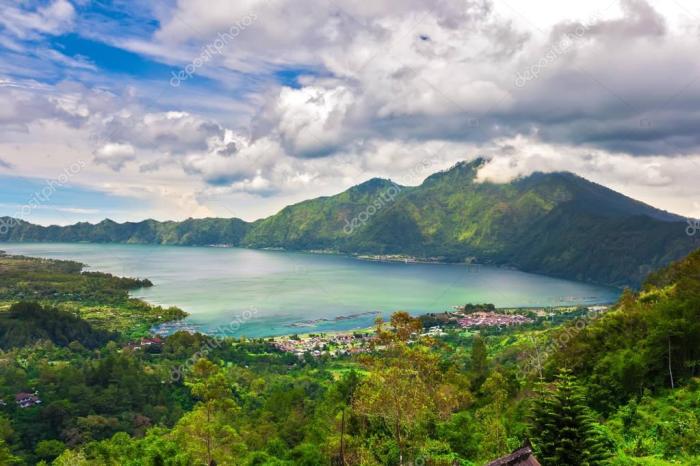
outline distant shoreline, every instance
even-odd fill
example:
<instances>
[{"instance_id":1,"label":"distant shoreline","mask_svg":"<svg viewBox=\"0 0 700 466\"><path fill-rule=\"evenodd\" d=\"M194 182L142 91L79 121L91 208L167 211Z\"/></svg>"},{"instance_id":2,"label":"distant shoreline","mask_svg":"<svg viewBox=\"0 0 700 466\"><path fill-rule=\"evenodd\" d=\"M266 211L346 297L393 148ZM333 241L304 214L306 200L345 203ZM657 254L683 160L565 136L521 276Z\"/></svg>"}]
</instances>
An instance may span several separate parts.
<instances>
[{"instance_id":1,"label":"distant shoreline","mask_svg":"<svg viewBox=\"0 0 700 466\"><path fill-rule=\"evenodd\" d=\"M435 265L466 266L473 270L477 270L482 267L489 267L535 275L586 284L623 290L626 285L616 285L589 279L579 279L560 274L523 270L511 264L503 264L476 262L476 257L468 257L463 261L449 261L438 258L418 258L414 256L397 254L393 255L351 253L328 249L292 249L281 247L260 247L229 244L188 244L166 243L128 242L59 241L4 241L0 239L0 245L11 244L27 245L60 244L107 245L142 246L151 246L181 248L235 249L265 252L279 252L346 257L366 262Z\"/></svg>"}]
</instances>

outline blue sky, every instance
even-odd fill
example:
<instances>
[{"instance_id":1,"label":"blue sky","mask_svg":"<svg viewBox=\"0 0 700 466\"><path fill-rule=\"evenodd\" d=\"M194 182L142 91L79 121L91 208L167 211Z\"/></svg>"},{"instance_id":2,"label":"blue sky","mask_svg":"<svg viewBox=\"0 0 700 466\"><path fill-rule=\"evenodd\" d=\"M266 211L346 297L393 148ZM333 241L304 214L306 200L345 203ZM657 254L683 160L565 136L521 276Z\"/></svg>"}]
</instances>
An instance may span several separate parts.
<instances>
[{"instance_id":1,"label":"blue sky","mask_svg":"<svg viewBox=\"0 0 700 466\"><path fill-rule=\"evenodd\" d=\"M130 198L111 195L102 192L70 185L70 182L63 184L58 180L41 180L37 179L5 176L0 176L0 184L3 188L0 192L0 208L6 214L18 218L26 217L29 221L33 215L41 216L47 223L60 224L71 223L78 219L82 221L98 222L105 218L103 212L108 211L124 215L143 207ZM26 210L30 208L28 216Z\"/></svg>"},{"instance_id":2,"label":"blue sky","mask_svg":"<svg viewBox=\"0 0 700 466\"><path fill-rule=\"evenodd\" d=\"M576 4L531 0L526 10L498 0L426 2L383 0L365 4L349 1L181 0L0 0L0 215L8 215L36 188L79 161L86 167L27 220L42 223L65 223L109 217L120 221L146 218L179 219L195 216L238 216L250 220L266 216L292 202L337 192L377 175L411 185L459 161L486 155L491 161L480 173L480 181L503 182L537 171L568 170L661 208L700 218L700 137L697 132L700 102L698 23L700 5L691 1L599 0Z\"/></svg>"},{"instance_id":3,"label":"blue sky","mask_svg":"<svg viewBox=\"0 0 700 466\"><path fill-rule=\"evenodd\" d=\"M70 57L85 59L100 69L104 75L126 75L143 79L158 79L169 74L172 67L127 50L121 49L90 38L85 38L75 33L69 33L51 39L50 46Z\"/></svg>"}]
</instances>

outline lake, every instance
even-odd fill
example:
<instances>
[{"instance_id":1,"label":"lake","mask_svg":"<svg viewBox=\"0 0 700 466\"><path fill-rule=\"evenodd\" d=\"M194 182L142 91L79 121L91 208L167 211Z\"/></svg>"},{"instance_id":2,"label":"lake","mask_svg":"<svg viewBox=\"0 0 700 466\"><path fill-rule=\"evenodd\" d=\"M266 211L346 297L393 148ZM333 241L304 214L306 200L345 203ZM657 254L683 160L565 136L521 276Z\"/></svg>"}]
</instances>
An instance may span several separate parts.
<instances>
[{"instance_id":1,"label":"lake","mask_svg":"<svg viewBox=\"0 0 700 466\"><path fill-rule=\"evenodd\" d=\"M451 310L453 306L468 303L492 303L499 307L522 306L545 306L610 303L621 293L616 289L489 266L387 263L363 261L348 256L227 248L108 244L0 243L0 249L12 254L79 261L87 265L89 270L149 279L155 284L152 288L135 290L132 295L154 304L179 307L192 314L180 326L212 334L243 335L251 337L363 328L371 325L377 312L387 317L392 311L403 310L416 314Z\"/></svg>"}]
</instances>

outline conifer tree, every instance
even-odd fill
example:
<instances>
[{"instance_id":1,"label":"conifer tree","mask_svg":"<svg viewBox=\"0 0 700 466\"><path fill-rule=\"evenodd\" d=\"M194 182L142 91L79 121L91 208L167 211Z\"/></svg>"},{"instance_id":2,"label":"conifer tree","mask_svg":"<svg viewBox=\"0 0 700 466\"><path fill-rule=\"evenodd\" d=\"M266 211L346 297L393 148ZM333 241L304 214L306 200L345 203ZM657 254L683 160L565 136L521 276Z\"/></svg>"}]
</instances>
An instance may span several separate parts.
<instances>
[{"instance_id":1,"label":"conifer tree","mask_svg":"<svg viewBox=\"0 0 700 466\"><path fill-rule=\"evenodd\" d=\"M531 435L538 458L544 466L593 466L602 465L608 456L603 438L596 428L596 424L591 411L585 402L581 387L569 371L564 370L559 373L554 384L554 388L548 391L541 386L540 396L533 410L533 422Z\"/></svg>"}]
</instances>

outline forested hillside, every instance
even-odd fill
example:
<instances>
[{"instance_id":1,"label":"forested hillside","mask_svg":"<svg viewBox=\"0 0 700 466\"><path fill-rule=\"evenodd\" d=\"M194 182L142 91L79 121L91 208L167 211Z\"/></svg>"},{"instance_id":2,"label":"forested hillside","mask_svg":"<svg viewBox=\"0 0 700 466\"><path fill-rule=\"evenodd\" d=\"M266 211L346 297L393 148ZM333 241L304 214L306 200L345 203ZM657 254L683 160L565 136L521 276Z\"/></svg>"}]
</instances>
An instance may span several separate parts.
<instances>
[{"instance_id":1,"label":"forested hillside","mask_svg":"<svg viewBox=\"0 0 700 466\"><path fill-rule=\"evenodd\" d=\"M134 342L126 328L111 342L85 339L90 327L76 321L77 331L58 340L44 333L39 341L13 341L0 352L0 460L1 464L105 465L374 465L483 465L529 441L542 465L691 465L700 463L700 381L698 377L700 324L700 254L699 250L676 264L652 274L640 292L627 292L611 310L531 311L532 322L520 326L467 329L445 326L443 335L423 335L422 322L440 323L439 315L418 319L397 311L388 322L377 322L370 351L354 355L306 352L302 357L283 351L271 339L217 339L181 331L165 339ZM46 309L23 303L0 313L0 324L21 315L40 316ZM31 262L16 257L34 288L41 288ZM505 312L488 305L467 305L464 310L495 313ZM36 328L62 328L34 318ZM26 400L23 408L14 400L20 393ZM72 267L59 261L53 267Z\"/></svg>"},{"instance_id":2,"label":"forested hillside","mask_svg":"<svg viewBox=\"0 0 700 466\"><path fill-rule=\"evenodd\" d=\"M67 346L71 343L76 342L88 348L96 348L104 345L111 339L117 338L115 333L93 329L91 325L71 313L51 308L45 308L35 302L31 303L20 302L12 305L8 311L0 314L0 348L6 349L31 345L40 341L50 341L58 346Z\"/></svg>"}]
</instances>

